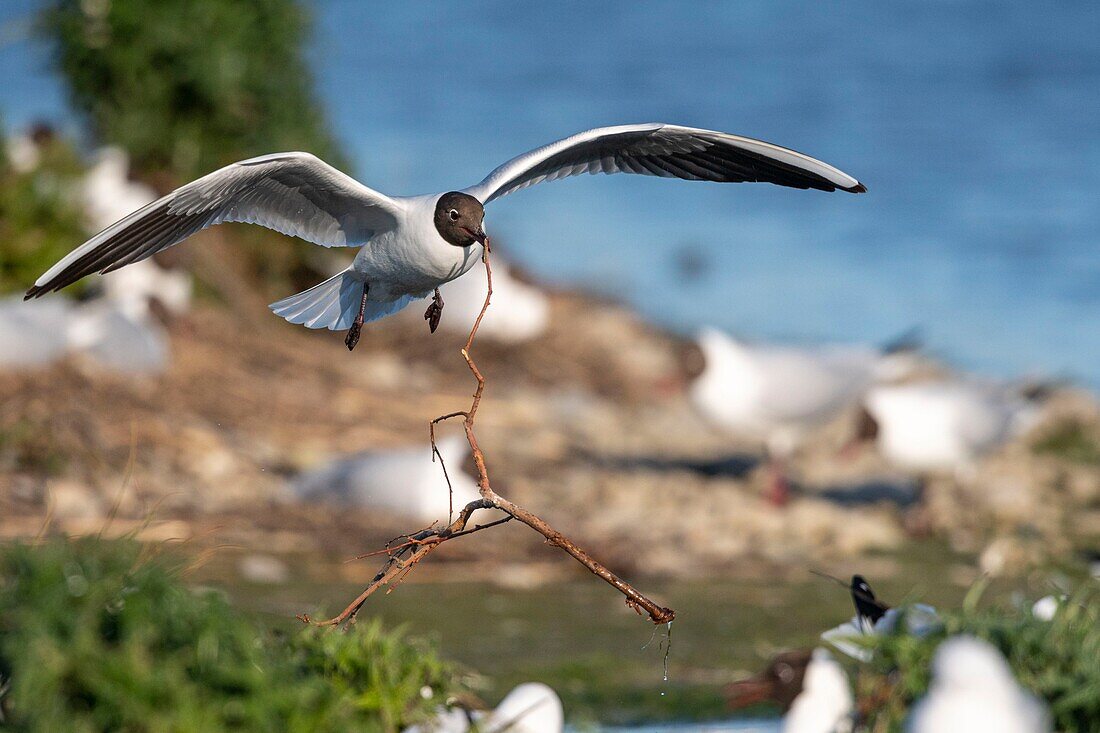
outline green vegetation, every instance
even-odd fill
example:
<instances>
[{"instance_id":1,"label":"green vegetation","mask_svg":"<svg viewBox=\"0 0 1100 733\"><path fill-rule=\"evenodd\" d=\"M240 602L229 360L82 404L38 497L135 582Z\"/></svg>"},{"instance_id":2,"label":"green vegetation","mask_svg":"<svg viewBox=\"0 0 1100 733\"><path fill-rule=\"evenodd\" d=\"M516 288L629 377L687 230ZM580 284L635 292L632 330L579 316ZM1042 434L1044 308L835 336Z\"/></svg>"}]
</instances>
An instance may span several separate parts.
<instances>
[{"instance_id":1,"label":"green vegetation","mask_svg":"<svg viewBox=\"0 0 1100 733\"><path fill-rule=\"evenodd\" d=\"M1100 436L1078 421L1070 420L1058 424L1036 440L1032 448L1037 454L1048 454L1072 462L1089 465L1100 465Z\"/></svg>"},{"instance_id":2,"label":"green vegetation","mask_svg":"<svg viewBox=\"0 0 1100 733\"><path fill-rule=\"evenodd\" d=\"M24 290L40 275L84 239L80 208L75 200L76 186L82 168L73 148L56 139L42 142L40 163L36 171L18 172L9 166L4 151L0 151L0 293Z\"/></svg>"},{"instance_id":3,"label":"green vegetation","mask_svg":"<svg viewBox=\"0 0 1100 733\"><path fill-rule=\"evenodd\" d=\"M305 149L338 164L338 150L323 121L303 55L309 24L307 14L294 0L163 0L152 6L145 0L115 0L95 3L78 0L53 0L41 16L41 31L53 45L56 66L67 83L73 107L85 117L96 140L121 146L130 152L136 170L144 174L165 174L187 181L236 160L275 151Z\"/></svg>"},{"instance_id":4,"label":"green vegetation","mask_svg":"<svg viewBox=\"0 0 1100 733\"><path fill-rule=\"evenodd\" d=\"M9 473L32 473L41 477L55 476L63 472L67 463L66 457L56 444L49 425L18 417L9 422L0 419L0 472Z\"/></svg>"},{"instance_id":5,"label":"green vegetation","mask_svg":"<svg viewBox=\"0 0 1100 733\"><path fill-rule=\"evenodd\" d=\"M860 669L857 679L857 695L868 718L865 729L877 731L901 731L909 707L926 692L930 681L932 659L939 643L949 636L967 634L987 640L1003 653L1020 684L1047 700L1050 706L1056 730L1067 733L1093 731L1100 729L1100 594L1094 586L1086 587L1061 603L1052 621L1035 618L1029 607L1017 605L998 605L977 609L977 600L984 588L979 584L961 610L943 613L943 628L923 639L901 634L868 638L874 652L874 661Z\"/></svg>"},{"instance_id":6,"label":"green vegetation","mask_svg":"<svg viewBox=\"0 0 1100 733\"><path fill-rule=\"evenodd\" d=\"M11 544L0 552L0 711L6 731L302 731L395 730L425 719L449 698L465 689L462 675L422 643L382 629L379 622L362 623L346 633L305 629L281 636L260 627L230 607L218 592L191 590L180 581L180 568L161 558L147 558L135 542L88 539L70 542L56 540L40 545Z\"/></svg>"}]
</instances>

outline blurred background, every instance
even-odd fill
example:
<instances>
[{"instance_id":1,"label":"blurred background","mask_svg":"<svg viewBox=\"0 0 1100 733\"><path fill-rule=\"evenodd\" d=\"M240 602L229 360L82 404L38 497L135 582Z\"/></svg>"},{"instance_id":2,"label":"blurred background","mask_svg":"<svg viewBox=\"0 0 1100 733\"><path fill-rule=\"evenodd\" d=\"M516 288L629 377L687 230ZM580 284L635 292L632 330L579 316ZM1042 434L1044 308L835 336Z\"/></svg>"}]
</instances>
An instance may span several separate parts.
<instances>
[{"instance_id":1,"label":"blurred background","mask_svg":"<svg viewBox=\"0 0 1100 733\"><path fill-rule=\"evenodd\" d=\"M349 0L169 0L11 0L0 7L0 407L0 536L11 539L49 533L135 533L147 543L175 540L205 561L197 579L223 586L237 605L289 626L294 613L343 607L377 565L346 560L446 514L446 488L427 450L427 419L465 406L471 381L457 352L484 292L482 268L447 286L443 328L429 336L418 307L369 327L352 355L339 334L310 332L272 317L264 307L341 269L352 256L239 224L214 228L148 262L25 305L19 295L54 262L98 230L172 188L232 161L279 150L309 150L386 194L465 188L514 155L589 127L658 120L758 137L823 159L868 184L862 197L753 185L713 186L631 176L581 177L508 196L487 211L500 287L475 352L490 382L478 429L498 491L541 515L679 612L665 681L662 650L617 596L519 527L507 526L446 546L394 593L371 601L365 612L437 638L443 652L486 675L490 701L523 679L554 685L572 719L611 722L724 717L724 684L759 668L778 650L807 644L851 613L847 592L809 572L868 576L883 596L955 604L978 577L994 578L994 594L1033 593L1096 562L1100 540L1100 328L1100 120L1094 101L1100 78L1097 4L748 2L692 7L679 3L403 3L383 8ZM458 439L444 450L452 465L470 463ZM493 626L491 639L465 633L473 623Z\"/></svg>"}]
</instances>

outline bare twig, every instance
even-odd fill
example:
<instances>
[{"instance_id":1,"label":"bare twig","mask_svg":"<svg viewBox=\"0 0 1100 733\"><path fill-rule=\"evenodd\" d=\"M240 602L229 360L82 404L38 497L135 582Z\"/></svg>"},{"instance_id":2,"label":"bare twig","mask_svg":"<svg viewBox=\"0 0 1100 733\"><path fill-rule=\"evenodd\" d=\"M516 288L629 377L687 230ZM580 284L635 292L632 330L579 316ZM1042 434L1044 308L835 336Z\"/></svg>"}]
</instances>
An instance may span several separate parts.
<instances>
[{"instance_id":1,"label":"bare twig","mask_svg":"<svg viewBox=\"0 0 1100 733\"><path fill-rule=\"evenodd\" d=\"M303 621L322 626L336 626L346 622L353 623L357 614L370 595L383 586L395 587L411 572L414 567L443 542L502 524L514 518L543 535L549 543L560 548L625 596L627 605L640 614L645 613L655 623L669 623L675 616L674 610L660 606L639 592L538 516L497 494L491 486L485 459L474 432L474 423L484 392L486 381L471 356L473 342L492 297L492 274L489 259L490 246L486 243L482 259L486 269L487 291L484 303L460 352L477 383L469 410L447 413L430 421L429 430L433 458L443 459L436 444L435 425L456 418L462 418L464 431L474 459L478 474L478 487L481 498L469 503L453 518L453 507L447 525L441 528L429 527L415 533L397 538L405 541L359 557L387 554L386 562L363 592L338 615L325 621L316 622L304 615L297 616ZM507 514L504 518L466 529L471 515L477 509L497 509ZM450 480L444 464L444 474L450 488Z\"/></svg>"}]
</instances>

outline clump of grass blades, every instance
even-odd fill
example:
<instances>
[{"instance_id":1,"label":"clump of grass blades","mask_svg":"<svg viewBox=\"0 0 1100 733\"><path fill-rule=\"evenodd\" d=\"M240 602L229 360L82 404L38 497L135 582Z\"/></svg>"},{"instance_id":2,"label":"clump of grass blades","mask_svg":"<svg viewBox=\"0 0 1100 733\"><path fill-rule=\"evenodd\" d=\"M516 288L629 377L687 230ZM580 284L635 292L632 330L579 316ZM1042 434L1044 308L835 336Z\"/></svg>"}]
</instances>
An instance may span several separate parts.
<instances>
[{"instance_id":1,"label":"clump of grass blades","mask_svg":"<svg viewBox=\"0 0 1100 733\"><path fill-rule=\"evenodd\" d=\"M427 719L446 699L463 691L465 677L424 643L366 621L344 633L328 633L306 628L280 636L230 607L218 592L190 590L180 579L180 566L162 557L145 560L137 542L87 539L69 542L57 539L38 545L16 544L0 549L0 724L11 731L280 731L395 730Z\"/></svg>"}]
</instances>

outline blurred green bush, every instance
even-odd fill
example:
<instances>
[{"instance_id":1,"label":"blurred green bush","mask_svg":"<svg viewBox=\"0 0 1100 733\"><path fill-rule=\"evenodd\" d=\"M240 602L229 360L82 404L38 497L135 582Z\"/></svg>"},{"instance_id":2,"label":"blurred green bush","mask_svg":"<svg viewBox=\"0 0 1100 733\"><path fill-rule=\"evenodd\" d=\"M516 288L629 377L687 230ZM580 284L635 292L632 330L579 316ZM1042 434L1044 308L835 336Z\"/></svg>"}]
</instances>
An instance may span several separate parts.
<instances>
[{"instance_id":1,"label":"blurred green bush","mask_svg":"<svg viewBox=\"0 0 1100 733\"><path fill-rule=\"evenodd\" d=\"M47 269L85 239L77 186L84 169L74 149L60 139L43 140L40 146L40 163L34 171L18 172L8 165L7 157L0 149L0 293L25 290Z\"/></svg>"},{"instance_id":2,"label":"blurred green bush","mask_svg":"<svg viewBox=\"0 0 1100 733\"><path fill-rule=\"evenodd\" d=\"M347 171L347 161L326 124L304 56L310 25L307 11L295 0L132 0L49 0L38 15L37 30L52 48L53 65L67 86L71 105L85 124L92 145L115 144L130 153L132 175L163 193L232 162L261 154L304 149ZM312 285L336 269L341 256L299 243L296 247L284 236L258 227L219 226L219 238L205 242L207 252L174 250L166 256L177 264L191 263L205 291L239 303L240 288L258 290L265 296L281 296ZM86 239L74 198L47 170L0 180L0 291L24 289L47 268Z\"/></svg>"},{"instance_id":3,"label":"blurred green bush","mask_svg":"<svg viewBox=\"0 0 1100 733\"><path fill-rule=\"evenodd\" d=\"M963 633L986 640L1002 652L1020 684L1046 700L1051 710L1055 729L1064 733L1088 733L1100 730L1100 592L1093 581L1060 603L1053 620L1038 619L1027 605L976 607L985 584L977 584L961 610L942 613L942 629L922 638L902 633L861 638L875 652L872 662L859 668L856 678L856 695L865 716L863 730L902 732L909 707L927 692L931 679L931 665L937 646L946 638Z\"/></svg>"},{"instance_id":4,"label":"blurred green bush","mask_svg":"<svg viewBox=\"0 0 1100 733\"><path fill-rule=\"evenodd\" d=\"M294 0L113 0L104 3L81 0L51 0L40 16L40 30L53 46L56 67L66 82L73 107L85 118L96 141L119 145L130 153L135 170L145 175L169 173L179 181L190 180L236 160L276 151L305 149L338 165L344 162L325 122L303 54L310 26L307 12Z\"/></svg>"},{"instance_id":5,"label":"blurred green bush","mask_svg":"<svg viewBox=\"0 0 1100 733\"><path fill-rule=\"evenodd\" d=\"M73 541L53 540L39 545L15 544L0 549L0 729L16 731L198 731L209 733L220 731L392 731L424 720L449 697L461 691L465 678L420 641L408 638L400 631L384 631L378 622L362 622L345 633L307 629L279 636L232 609L218 592L193 590L181 582L179 566L150 554L135 542L92 539Z\"/></svg>"}]
</instances>

